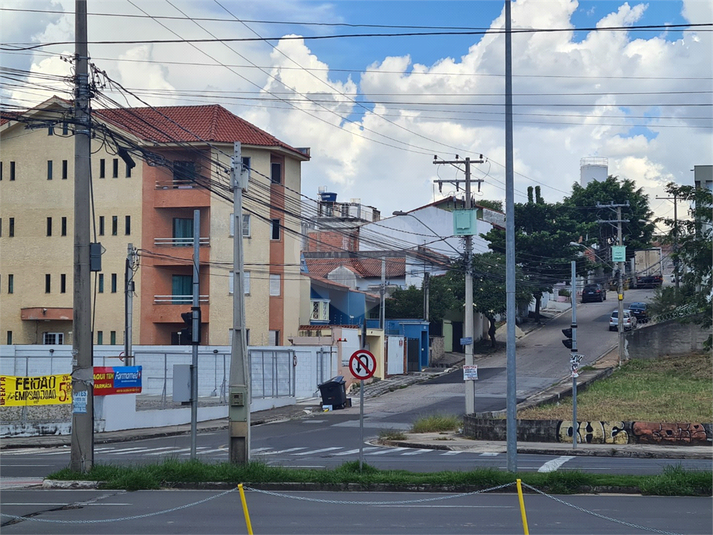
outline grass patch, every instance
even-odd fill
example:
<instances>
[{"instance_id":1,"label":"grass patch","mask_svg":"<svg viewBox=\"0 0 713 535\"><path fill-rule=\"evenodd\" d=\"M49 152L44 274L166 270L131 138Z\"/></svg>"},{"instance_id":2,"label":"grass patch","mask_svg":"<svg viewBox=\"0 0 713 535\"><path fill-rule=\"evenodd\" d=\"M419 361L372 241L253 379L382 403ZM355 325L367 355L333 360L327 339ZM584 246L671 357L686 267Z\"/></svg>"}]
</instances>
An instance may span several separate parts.
<instances>
[{"instance_id":1,"label":"grass patch","mask_svg":"<svg viewBox=\"0 0 713 535\"><path fill-rule=\"evenodd\" d=\"M379 441L384 441L405 440L406 436L403 431L392 429L382 430L379 434Z\"/></svg>"},{"instance_id":2,"label":"grass patch","mask_svg":"<svg viewBox=\"0 0 713 535\"><path fill-rule=\"evenodd\" d=\"M67 469L51 474L48 479L103 481L103 488L134 490L168 487L176 483L201 483L214 482L255 484L282 482L305 483L328 486L359 484L367 488L377 485L387 485L394 489L430 486L455 490L485 489L514 482L517 478L543 492L561 494L590 492L594 488L633 488L650 495L711 495L712 472L687 471L680 467L666 467L661 474L653 476L594 474L576 471L559 471L547 473L525 472L517 474L493 469L481 469L459 472L414 473L401 470L380 470L364 463L360 471L359 461L350 461L334 469L295 469L271 466L255 461L245 466L226 463L205 463L198 461L179 462L172 459L158 464L137 466L118 466L97 464L86 474L75 473Z\"/></svg>"},{"instance_id":3,"label":"grass patch","mask_svg":"<svg viewBox=\"0 0 713 535\"><path fill-rule=\"evenodd\" d=\"M632 360L625 363L609 377L595 382L577 396L578 419L584 421L628 421L632 420L662 422L713 422L713 361L710 353L700 353L686 356L644 360ZM571 419L572 406L571 399L518 411L518 419Z\"/></svg>"},{"instance_id":4,"label":"grass patch","mask_svg":"<svg viewBox=\"0 0 713 535\"><path fill-rule=\"evenodd\" d=\"M415 433L439 432L456 431L462 427L462 419L454 415L435 414L419 418L414 424L411 431Z\"/></svg>"}]
</instances>

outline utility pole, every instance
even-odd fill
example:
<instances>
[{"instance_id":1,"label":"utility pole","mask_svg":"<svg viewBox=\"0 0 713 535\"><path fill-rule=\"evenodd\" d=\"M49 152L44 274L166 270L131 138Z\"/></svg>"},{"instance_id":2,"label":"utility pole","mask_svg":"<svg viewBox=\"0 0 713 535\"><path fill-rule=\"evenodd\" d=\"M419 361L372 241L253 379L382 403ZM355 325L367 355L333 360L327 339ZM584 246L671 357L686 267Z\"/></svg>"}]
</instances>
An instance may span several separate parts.
<instances>
[{"instance_id":1,"label":"utility pole","mask_svg":"<svg viewBox=\"0 0 713 535\"><path fill-rule=\"evenodd\" d=\"M74 229L73 332L72 365L72 415L70 468L76 472L86 473L92 469L94 460L93 395L93 366L91 318L90 263L90 157L91 129L89 111L88 58L87 35L87 0L75 0L75 78L74 113L75 124Z\"/></svg>"},{"instance_id":2,"label":"utility pole","mask_svg":"<svg viewBox=\"0 0 713 535\"><path fill-rule=\"evenodd\" d=\"M506 411L507 467L509 472L517 472L517 428L516 407L517 403L516 390L516 310L515 245L514 178L513 131L512 58L511 1L505 0L505 151L506 161L505 165L506 183L506 319L507 338L506 353L507 393Z\"/></svg>"},{"instance_id":3,"label":"utility pole","mask_svg":"<svg viewBox=\"0 0 713 535\"><path fill-rule=\"evenodd\" d=\"M231 463L246 465L250 462L250 387L248 369L248 358L245 328L245 317L243 275L243 233L242 200L243 192L247 191L249 179L249 169L243 168L240 142L235 142L231 168L231 174L234 202L233 300L233 324L231 346L231 359L229 383L229 459Z\"/></svg>"},{"instance_id":4,"label":"utility pole","mask_svg":"<svg viewBox=\"0 0 713 535\"><path fill-rule=\"evenodd\" d=\"M472 259L472 234L467 234L465 238L465 297L464 320L464 334L466 338L470 338L470 342L465 345L465 364L470 366L474 365L473 350L473 300ZM461 161L456 154L456 160L450 161L438 161L434 159L433 163L437 165L447 164L456 165L465 163L465 180L437 180L440 189L443 182L454 183L458 189L460 182L465 182L465 206L467 210L473 210L473 205L471 195L471 159L468 157ZM475 386L474 381L465 381L465 414L475 414ZM474 163L483 163L482 154L479 160L473 160ZM479 187L482 179L477 180Z\"/></svg>"},{"instance_id":5,"label":"utility pole","mask_svg":"<svg viewBox=\"0 0 713 535\"><path fill-rule=\"evenodd\" d=\"M423 285L423 303L424 319L427 323L430 321L429 298L430 273L425 271L422 287Z\"/></svg>"},{"instance_id":6,"label":"utility pole","mask_svg":"<svg viewBox=\"0 0 713 535\"><path fill-rule=\"evenodd\" d=\"M624 259L617 262L618 276L618 288L617 292L618 304L618 364L620 367L624 359L624 348L623 305L624 293L623 286ZM599 223L617 224L617 243L619 247L623 247L622 227L622 223L628 223L630 220L622 220L622 207L629 207L629 202L622 204L616 204L612 203L605 205L597 203L597 208L607 208L616 209L617 216L617 220L598 220Z\"/></svg>"},{"instance_id":7,"label":"utility pole","mask_svg":"<svg viewBox=\"0 0 713 535\"><path fill-rule=\"evenodd\" d=\"M192 338L191 391L191 445L190 456L192 460L196 460L197 438L198 388L198 347L200 340L200 283L199 278L200 272L199 268L200 258L200 210L194 210L193 215L193 261L192 284L191 330Z\"/></svg>"},{"instance_id":8,"label":"utility pole","mask_svg":"<svg viewBox=\"0 0 713 535\"><path fill-rule=\"evenodd\" d=\"M125 267L125 317L124 366L134 366L134 357L132 351L133 321L133 299L135 288L135 284L133 280L136 263L136 250L130 242L127 248L127 257Z\"/></svg>"},{"instance_id":9,"label":"utility pole","mask_svg":"<svg viewBox=\"0 0 713 535\"><path fill-rule=\"evenodd\" d=\"M674 240L674 257L673 261L674 265L675 289L676 296L678 296L680 284L679 265L679 259L677 255L678 251L678 233L677 202L678 193L674 192L672 197L661 197L657 196L656 199L663 200L672 200L674 205L674 226L673 230Z\"/></svg>"},{"instance_id":10,"label":"utility pole","mask_svg":"<svg viewBox=\"0 0 713 535\"><path fill-rule=\"evenodd\" d=\"M380 329L384 330L385 326L385 303L386 281L386 258L382 256L381 263L381 274L380 297L381 298L380 305Z\"/></svg>"}]
</instances>

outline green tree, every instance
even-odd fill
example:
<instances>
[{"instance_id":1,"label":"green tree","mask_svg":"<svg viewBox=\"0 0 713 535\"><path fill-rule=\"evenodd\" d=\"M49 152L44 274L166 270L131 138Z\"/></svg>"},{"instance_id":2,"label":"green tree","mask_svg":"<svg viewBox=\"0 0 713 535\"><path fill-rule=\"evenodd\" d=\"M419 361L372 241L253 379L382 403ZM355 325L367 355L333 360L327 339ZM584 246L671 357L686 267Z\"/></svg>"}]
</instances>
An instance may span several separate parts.
<instances>
[{"instance_id":1,"label":"green tree","mask_svg":"<svg viewBox=\"0 0 713 535\"><path fill-rule=\"evenodd\" d=\"M656 294L655 306L662 311L669 307L684 304L694 304L702 313L696 317L695 321L699 322L702 328L711 328L713 313L712 301L713 295L713 274L712 269L713 247L713 197L710 190L669 183L666 188L668 194L682 201L690 203L689 218L677 221L666 218L658 219L672 229L662 241L674 245L673 261L678 264L681 288L677 294L672 288L665 288ZM709 334L706 346L710 349L713 341Z\"/></svg>"},{"instance_id":2,"label":"green tree","mask_svg":"<svg viewBox=\"0 0 713 535\"><path fill-rule=\"evenodd\" d=\"M515 259L529 282L535 302L535 317L538 322L542 293L552 291L553 284L570 279L570 261L578 258L581 248L571 245L572 242L578 242L582 231L578 222L570 217L572 211L560 204L549 204L544 201L538 185L534 190L534 199L532 187L528 188L528 202L523 204L515 204ZM480 235L489 242L489 249L499 253L505 253L506 238L504 229L493 228L486 234ZM585 259L577 264L578 273L583 274L595 267Z\"/></svg>"},{"instance_id":3,"label":"green tree","mask_svg":"<svg viewBox=\"0 0 713 535\"><path fill-rule=\"evenodd\" d=\"M408 288L395 290L385 304L385 317L392 319L399 318L420 319L424 318L423 301L423 290L412 285ZM440 323L448 312L458 307L462 302L458 302L451 289L450 279L444 276L430 276L429 281L429 321Z\"/></svg>"},{"instance_id":4,"label":"green tree","mask_svg":"<svg viewBox=\"0 0 713 535\"><path fill-rule=\"evenodd\" d=\"M588 243L597 242L603 255L607 257L609 248L617 243L617 224L600 223L601 220L616 220L616 212L607 208L598 208L597 205L620 204L630 203L628 207L622 207L622 218L629 221L622 224L623 243L627 246L627 258L634 257L634 250L649 248L655 227L651 219L653 213L649 207L648 197L641 188L636 189L635 182L629 179L621 179L610 175L605 181L593 181L583 187L576 183L573 185L572 194L563 200L563 206L570 210L569 217L582 223L581 230Z\"/></svg>"}]
</instances>

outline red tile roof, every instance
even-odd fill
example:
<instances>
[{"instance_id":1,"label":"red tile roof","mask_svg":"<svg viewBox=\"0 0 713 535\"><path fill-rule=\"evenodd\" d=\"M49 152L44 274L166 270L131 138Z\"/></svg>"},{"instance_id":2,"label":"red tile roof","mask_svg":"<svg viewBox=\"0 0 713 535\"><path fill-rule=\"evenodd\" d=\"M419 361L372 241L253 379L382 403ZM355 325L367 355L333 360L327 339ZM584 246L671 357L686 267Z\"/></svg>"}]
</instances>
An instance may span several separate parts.
<instances>
[{"instance_id":1,"label":"red tile roof","mask_svg":"<svg viewBox=\"0 0 713 535\"><path fill-rule=\"evenodd\" d=\"M95 116L148 142L159 143L194 142L212 142L231 143L237 141L249 145L281 147L307 158L305 154L241 118L219 105L214 104L201 106L177 106L146 108L108 109L96 109L92 111Z\"/></svg>"},{"instance_id":2,"label":"red tile roof","mask_svg":"<svg viewBox=\"0 0 713 535\"><path fill-rule=\"evenodd\" d=\"M367 278L381 277L381 258L304 258L310 274L319 277L326 278L329 273L338 267L342 266L350 270L360 277ZM386 258L386 278L403 277L405 274L405 258Z\"/></svg>"}]
</instances>

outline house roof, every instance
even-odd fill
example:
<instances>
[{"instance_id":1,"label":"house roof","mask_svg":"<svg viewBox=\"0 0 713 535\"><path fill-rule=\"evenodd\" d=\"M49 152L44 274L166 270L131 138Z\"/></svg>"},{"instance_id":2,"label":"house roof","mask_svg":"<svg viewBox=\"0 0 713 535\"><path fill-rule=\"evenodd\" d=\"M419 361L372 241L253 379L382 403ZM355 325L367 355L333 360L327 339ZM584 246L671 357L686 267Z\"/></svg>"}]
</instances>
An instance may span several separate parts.
<instances>
[{"instance_id":1,"label":"house roof","mask_svg":"<svg viewBox=\"0 0 713 535\"><path fill-rule=\"evenodd\" d=\"M381 278L381 258L311 258L307 257L305 260L310 274L322 278L326 278L328 274L338 267L342 266L351 271L361 278ZM398 258L386 258L386 278L399 278L405 276L405 257Z\"/></svg>"},{"instance_id":2,"label":"house roof","mask_svg":"<svg viewBox=\"0 0 713 535\"><path fill-rule=\"evenodd\" d=\"M332 281L324 277L323 277L309 273L303 273L313 281L324 286L363 294L369 299L374 300L380 300L380 296L375 294L370 293L362 290L353 289L346 285Z\"/></svg>"},{"instance_id":3,"label":"house roof","mask_svg":"<svg viewBox=\"0 0 713 535\"><path fill-rule=\"evenodd\" d=\"M144 141L156 143L205 142L232 143L236 141L249 145L277 147L293 152L305 159L309 159L305 153L289 145L217 104L198 106L180 106L133 108L97 109L93 111L94 115L117 127L130 132Z\"/></svg>"},{"instance_id":4,"label":"house roof","mask_svg":"<svg viewBox=\"0 0 713 535\"><path fill-rule=\"evenodd\" d=\"M194 142L231 143L238 141L246 145L280 148L303 160L309 160L308 152L293 147L282 141L217 104L210 105L93 109L91 113L94 117L130 134L147 143L164 144ZM23 114L18 113L14 116L6 114L0 121L0 126L24 115L30 116L47 108L71 107L72 102L57 97L53 97Z\"/></svg>"}]
</instances>

